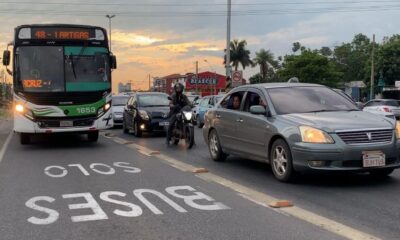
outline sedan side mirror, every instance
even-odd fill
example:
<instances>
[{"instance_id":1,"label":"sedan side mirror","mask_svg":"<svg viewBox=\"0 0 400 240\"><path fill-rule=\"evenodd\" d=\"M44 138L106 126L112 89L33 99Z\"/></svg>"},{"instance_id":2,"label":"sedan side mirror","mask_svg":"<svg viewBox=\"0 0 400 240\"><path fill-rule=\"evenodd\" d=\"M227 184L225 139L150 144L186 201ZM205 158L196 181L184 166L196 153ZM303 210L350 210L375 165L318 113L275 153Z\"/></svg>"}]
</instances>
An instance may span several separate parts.
<instances>
[{"instance_id":1,"label":"sedan side mirror","mask_svg":"<svg viewBox=\"0 0 400 240\"><path fill-rule=\"evenodd\" d=\"M267 113L267 111L265 107L260 105L254 105L256 106L251 106L250 109L250 113L254 114L255 115L266 115Z\"/></svg>"}]
</instances>

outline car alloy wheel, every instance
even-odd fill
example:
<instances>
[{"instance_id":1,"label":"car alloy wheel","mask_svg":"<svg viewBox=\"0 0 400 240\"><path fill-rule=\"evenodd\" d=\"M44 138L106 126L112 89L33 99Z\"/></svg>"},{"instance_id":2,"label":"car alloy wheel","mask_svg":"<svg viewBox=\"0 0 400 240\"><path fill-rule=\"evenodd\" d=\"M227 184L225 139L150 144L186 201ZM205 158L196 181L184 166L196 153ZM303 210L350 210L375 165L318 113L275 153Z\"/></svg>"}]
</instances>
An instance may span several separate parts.
<instances>
[{"instance_id":1,"label":"car alloy wheel","mask_svg":"<svg viewBox=\"0 0 400 240\"><path fill-rule=\"evenodd\" d=\"M210 133L209 138L209 149L211 157L214 161L224 161L226 158L227 156L228 155L223 152L221 147L220 144L219 138L217 133L216 130L212 130Z\"/></svg>"},{"instance_id":2,"label":"car alloy wheel","mask_svg":"<svg viewBox=\"0 0 400 240\"><path fill-rule=\"evenodd\" d=\"M282 176L285 175L287 167L287 157L285 151L282 146L276 146L275 150L274 148L273 159L273 166L276 173Z\"/></svg>"},{"instance_id":3,"label":"car alloy wheel","mask_svg":"<svg viewBox=\"0 0 400 240\"><path fill-rule=\"evenodd\" d=\"M288 145L283 139L277 139L273 144L271 149L270 158L270 162L272 170L273 173L276 179L283 182L288 182L292 180L296 174L293 168L292 162L292 158L289 146Z\"/></svg>"}]
</instances>

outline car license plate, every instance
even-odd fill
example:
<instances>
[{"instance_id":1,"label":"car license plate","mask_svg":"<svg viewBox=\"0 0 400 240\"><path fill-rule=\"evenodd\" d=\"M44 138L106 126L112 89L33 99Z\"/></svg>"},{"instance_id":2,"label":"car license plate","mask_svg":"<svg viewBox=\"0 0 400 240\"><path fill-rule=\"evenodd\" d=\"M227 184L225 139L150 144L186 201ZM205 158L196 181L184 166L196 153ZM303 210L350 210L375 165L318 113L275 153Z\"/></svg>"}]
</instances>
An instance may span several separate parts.
<instances>
[{"instance_id":1,"label":"car license plate","mask_svg":"<svg viewBox=\"0 0 400 240\"><path fill-rule=\"evenodd\" d=\"M169 126L169 122L159 122L159 126Z\"/></svg>"},{"instance_id":2,"label":"car license plate","mask_svg":"<svg viewBox=\"0 0 400 240\"><path fill-rule=\"evenodd\" d=\"M363 152L363 167L374 167L385 166L385 155L383 152L379 151L365 151L367 152Z\"/></svg>"},{"instance_id":3,"label":"car license plate","mask_svg":"<svg viewBox=\"0 0 400 240\"><path fill-rule=\"evenodd\" d=\"M60 121L60 127L73 127L73 121Z\"/></svg>"}]
</instances>

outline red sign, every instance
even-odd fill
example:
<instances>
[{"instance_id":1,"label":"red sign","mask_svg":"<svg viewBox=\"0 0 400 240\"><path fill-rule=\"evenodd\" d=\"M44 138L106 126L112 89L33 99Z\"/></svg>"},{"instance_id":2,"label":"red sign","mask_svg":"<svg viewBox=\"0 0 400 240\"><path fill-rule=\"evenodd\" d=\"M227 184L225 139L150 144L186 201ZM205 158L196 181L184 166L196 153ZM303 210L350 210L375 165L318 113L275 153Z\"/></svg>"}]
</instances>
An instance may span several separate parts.
<instances>
[{"instance_id":1,"label":"red sign","mask_svg":"<svg viewBox=\"0 0 400 240\"><path fill-rule=\"evenodd\" d=\"M201 89L209 89L213 88L218 89L223 89L225 88L226 80L225 76L218 74L210 72L202 72L204 73L199 73L196 77L196 75L189 75L186 81L186 88L191 90L196 88Z\"/></svg>"},{"instance_id":2,"label":"red sign","mask_svg":"<svg viewBox=\"0 0 400 240\"><path fill-rule=\"evenodd\" d=\"M242 84L242 71L233 71L232 74L232 83L234 87L237 86L243 85Z\"/></svg>"}]
</instances>

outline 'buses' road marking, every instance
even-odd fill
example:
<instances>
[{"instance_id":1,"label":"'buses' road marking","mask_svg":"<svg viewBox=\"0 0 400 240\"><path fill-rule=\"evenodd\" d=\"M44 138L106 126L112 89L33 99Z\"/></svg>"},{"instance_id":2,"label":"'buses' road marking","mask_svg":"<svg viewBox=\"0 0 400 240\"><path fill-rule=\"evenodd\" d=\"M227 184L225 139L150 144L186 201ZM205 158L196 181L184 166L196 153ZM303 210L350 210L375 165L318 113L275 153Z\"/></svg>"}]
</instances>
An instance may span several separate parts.
<instances>
[{"instance_id":1,"label":"'buses' road marking","mask_svg":"<svg viewBox=\"0 0 400 240\"><path fill-rule=\"evenodd\" d=\"M272 208L268 206L268 203L279 200L274 197L257 191L242 185L216 175L211 173L203 173L200 175L195 175L206 181L219 184L237 192L239 195L248 200L287 216L291 216L309 223L328 231L348 239L365 240L379 240L380 238L361 231L338 222L301 208L294 206L295 207L282 208L278 210ZM153 157L168 163L171 166L186 172L190 172L199 167L197 167L180 161L163 154L151 155L150 153L155 151L145 147L128 141L119 137L111 138L111 139L118 143L123 144L145 155Z\"/></svg>"}]
</instances>

